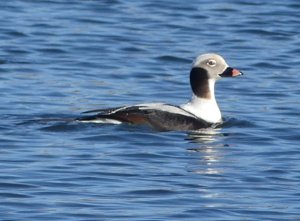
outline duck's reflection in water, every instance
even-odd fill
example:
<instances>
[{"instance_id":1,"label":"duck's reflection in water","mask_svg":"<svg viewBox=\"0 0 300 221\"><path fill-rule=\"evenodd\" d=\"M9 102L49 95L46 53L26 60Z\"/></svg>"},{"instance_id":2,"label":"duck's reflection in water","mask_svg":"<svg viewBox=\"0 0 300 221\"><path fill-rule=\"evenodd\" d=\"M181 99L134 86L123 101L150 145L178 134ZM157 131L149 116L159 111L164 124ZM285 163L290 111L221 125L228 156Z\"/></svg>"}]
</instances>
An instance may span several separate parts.
<instances>
[{"instance_id":1,"label":"duck's reflection in water","mask_svg":"<svg viewBox=\"0 0 300 221\"><path fill-rule=\"evenodd\" d=\"M200 156L199 163L193 166L192 172L203 174L220 174L223 172L221 168L218 167L223 158L223 152L221 149L229 146L221 142L226 135L222 134L221 130L220 128L216 129L212 128L210 129L206 129L195 131L189 133L187 139L192 143L198 144L197 147L187 148L191 152L197 152Z\"/></svg>"},{"instance_id":2,"label":"duck's reflection in water","mask_svg":"<svg viewBox=\"0 0 300 221\"><path fill-rule=\"evenodd\" d=\"M225 135L221 133L221 128L209 128L205 129L201 129L189 132L187 136L187 140L188 140L193 143L210 143L217 140L220 136L221 137Z\"/></svg>"}]
</instances>

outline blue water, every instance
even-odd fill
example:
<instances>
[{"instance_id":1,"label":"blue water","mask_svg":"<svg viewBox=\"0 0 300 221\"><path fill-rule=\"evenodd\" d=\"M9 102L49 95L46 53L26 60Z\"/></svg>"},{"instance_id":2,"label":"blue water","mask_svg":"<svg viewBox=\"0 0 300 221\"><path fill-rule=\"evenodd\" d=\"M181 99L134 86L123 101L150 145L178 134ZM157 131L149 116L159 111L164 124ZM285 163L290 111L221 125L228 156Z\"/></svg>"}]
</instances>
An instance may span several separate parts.
<instances>
[{"instance_id":1,"label":"blue water","mask_svg":"<svg viewBox=\"0 0 300 221\"><path fill-rule=\"evenodd\" d=\"M300 74L300 3L294 0L276 1L204 1L198 0L185 1L89 0L85 1L57 0L33 1L10 0L0 2L0 111L2 118L0 125L0 220L82 220L86 221L99 220L223 220L300 220ZM246 76L218 81L216 93L225 121L223 127L191 133L185 132L156 132L148 128L129 125L107 125L85 124L64 120L79 116L80 112L92 109L155 101L179 104L186 102L190 98L189 72L192 61L199 53L216 52L224 56L230 65L243 71Z\"/></svg>"}]
</instances>

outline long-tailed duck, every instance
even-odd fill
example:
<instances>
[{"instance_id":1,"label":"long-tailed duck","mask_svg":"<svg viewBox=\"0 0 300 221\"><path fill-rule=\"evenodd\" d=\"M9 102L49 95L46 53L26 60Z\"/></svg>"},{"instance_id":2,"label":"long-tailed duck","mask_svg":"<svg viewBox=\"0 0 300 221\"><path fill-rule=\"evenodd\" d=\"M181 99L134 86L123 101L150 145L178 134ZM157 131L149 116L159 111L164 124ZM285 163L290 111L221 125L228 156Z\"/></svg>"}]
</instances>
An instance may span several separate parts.
<instances>
[{"instance_id":1,"label":"long-tailed duck","mask_svg":"<svg viewBox=\"0 0 300 221\"><path fill-rule=\"evenodd\" d=\"M198 56L193 63L190 73L190 82L192 90L192 99L187 103L180 106L163 103L149 103L105 109L100 109L84 112L85 114L89 113L94 115L83 116L76 119L78 121L84 122L105 123L113 123L117 124L121 123L142 124L146 124L151 126L155 129L162 131L169 130L195 130L208 127L222 122L221 113L215 98L215 94L214 90L216 81L224 77L235 77L243 74L239 70L229 67L224 59L218 54L209 53Z\"/></svg>"}]
</instances>

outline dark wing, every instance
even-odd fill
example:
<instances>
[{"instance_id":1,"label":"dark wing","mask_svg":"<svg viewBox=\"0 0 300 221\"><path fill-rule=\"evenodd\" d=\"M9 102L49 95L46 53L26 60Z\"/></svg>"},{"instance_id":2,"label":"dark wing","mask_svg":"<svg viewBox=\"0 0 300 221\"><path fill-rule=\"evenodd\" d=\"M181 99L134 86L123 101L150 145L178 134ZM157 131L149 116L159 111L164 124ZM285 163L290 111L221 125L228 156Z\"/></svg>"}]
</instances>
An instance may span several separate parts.
<instances>
[{"instance_id":1,"label":"dark wing","mask_svg":"<svg viewBox=\"0 0 300 221\"><path fill-rule=\"evenodd\" d=\"M162 108L154 108L153 106L141 105L137 105L135 106L123 107L106 109L102 109L90 111L84 113L90 113L99 112L98 114L90 116L86 116L78 118L77 120L82 121L87 121L94 122L103 120L103 122L108 122L105 120L112 120L120 122L130 123L135 124L147 124L153 127L154 129L162 131L177 130L196 130L202 128L206 128L212 125L197 117L176 106L170 105L166 106L176 110L171 112Z\"/></svg>"},{"instance_id":2,"label":"dark wing","mask_svg":"<svg viewBox=\"0 0 300 221\"><path fill-rule=\"evenodd\" d=\"M207 128L211 126L212 125L199 118L184 115L175 113L171 113L167 111L157 110L147 110L146 114L148 122L151 126L157 130L162 131L180 130L179 131L195 130L203 128Z\"/></svg>"}]
</instances>

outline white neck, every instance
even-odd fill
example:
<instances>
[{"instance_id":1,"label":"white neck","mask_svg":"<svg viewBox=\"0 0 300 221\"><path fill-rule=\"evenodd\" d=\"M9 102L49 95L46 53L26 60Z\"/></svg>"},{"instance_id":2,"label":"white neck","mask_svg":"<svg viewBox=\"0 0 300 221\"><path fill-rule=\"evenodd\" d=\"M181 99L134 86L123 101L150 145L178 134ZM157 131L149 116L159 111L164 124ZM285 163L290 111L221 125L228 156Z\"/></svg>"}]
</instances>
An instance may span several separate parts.
<instances>
[{"instance_id":1,"label":"white neck","mask_svg":"<svg viewBox=\"0 0 300 221\"><path fill-rule=\"evenodd\" d=\"M215 99L215 95L214 91L215 81L214 79L209 79L209 82L210 98L203 98L199 97L194 94L193 95L191 100L187 103L181 106L183 109L206 121L212 123L217 123L222 121L221 117L221 113L219 108Z\"/></svg>"}]
</instances>

